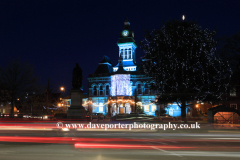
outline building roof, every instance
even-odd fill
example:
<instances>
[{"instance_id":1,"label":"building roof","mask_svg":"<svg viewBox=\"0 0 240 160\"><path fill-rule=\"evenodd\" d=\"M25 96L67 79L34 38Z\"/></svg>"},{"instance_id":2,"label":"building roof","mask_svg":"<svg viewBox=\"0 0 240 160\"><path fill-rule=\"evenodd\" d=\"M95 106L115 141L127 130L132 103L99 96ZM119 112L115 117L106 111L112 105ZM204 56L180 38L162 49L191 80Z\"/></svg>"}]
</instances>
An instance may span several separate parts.
<instances>
[{"instance_id":1,"label":"building roof","mask_svg":"<svg viewBox=\"0 0 240 160\"><path fill-rule=\"evenodd\" d=\"M221 106L218 106L208 109L208 112L213 112L213 115L217 113L218 112L234 112L238 114L239 116L240 114L240 112L237 110L233 108L228 107L223 105L219 105Z\"/></svg>"},{"instance_id":2,"label":"building roof","mask_svg":"<svg viewBox=\"0 0 240 160\"><path fill-rule=\"evenodd\" d=\"M102 60L100 62L97 68L94 73L95 74L99 74L112 73L113 71L112 64L110 58L106 56L104 56Z\"/></svg>"},{"instance_id":3,"label":"building roof","mask_svg":"<svg viewBox=\"0 0 240 160\"><path fill-rule=\"evenodd\" d=\"M130 66L128 67L132 66L136 66L136 64L132 61L124 61L123 59L123 67ZM119 66L119 62L118 64L114 67L118 67Z\"/></svg>"},{"instance_id":4,"label":"building roof","mask_svg":"<svg viewBox=\"0 0 240 160\"><path fill-rule=\"evenodd\" d=\"M112 65L110 58L104 55L103 59L99 62L101 63L108 63Z\"/></svg>"},{"instance_id":5,"label":"building roof","mask_svg":"<svg viewBox=\"0 0 240 160\"><path fill-rule=\"evenodd\" d=\"M95 74L99 74L112 73L112 66L111 66L107 64L99 64L99 65L94 73Z\"/></svg>"},{"instance_id":6,"label":"building roof","mask_svg":"<svg viewBox=\"0 0 240 160\"><path fill-rule=\"evenodd\" d=\"M129 74L129 72L124 70L122 65L121 64L118 68L118 70L113 74Z\"/></svg>"}]
</instances>

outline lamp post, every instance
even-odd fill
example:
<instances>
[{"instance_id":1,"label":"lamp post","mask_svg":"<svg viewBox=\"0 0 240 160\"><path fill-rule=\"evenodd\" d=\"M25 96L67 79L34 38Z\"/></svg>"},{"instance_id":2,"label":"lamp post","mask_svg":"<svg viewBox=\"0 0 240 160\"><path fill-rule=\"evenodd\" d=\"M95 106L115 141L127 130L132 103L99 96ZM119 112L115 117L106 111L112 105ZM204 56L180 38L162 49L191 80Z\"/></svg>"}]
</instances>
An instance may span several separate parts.
<instances>
[{"instance_id":1,"label":"lamp post","mask_svg":"<svg viewBox=\"0 0 240 160\"><path fill-rule=\"evenodd\" d=\"M60 88L61 94L61 98L63 98L63 93L65 90L65 89L62 85Z\"/></svg>"},{"instance_id":2,"label":"lamp post","mask_svg":"<svg viewBox=\"0 0 240 160\"><path fill-rule=\"evenodd\" d=\"M61 104L59 105L59 107L62 107L62 109L63 109L63 106L64 104L63 104L63 92L65 91L65 88L62 86L60 87L60 91L61 91L61 97L60 100L61 102L60 102ZM63 110L62 111L63 111Z\"/></svg>"}]
</instances>

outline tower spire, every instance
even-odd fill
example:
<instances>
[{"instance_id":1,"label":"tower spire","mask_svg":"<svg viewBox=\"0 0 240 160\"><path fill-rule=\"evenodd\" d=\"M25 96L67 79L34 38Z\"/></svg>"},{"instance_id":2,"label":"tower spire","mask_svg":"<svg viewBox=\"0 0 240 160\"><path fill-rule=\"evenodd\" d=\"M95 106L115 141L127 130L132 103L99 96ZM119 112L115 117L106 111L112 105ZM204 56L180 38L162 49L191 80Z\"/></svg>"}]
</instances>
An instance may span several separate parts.
<instances>
[{"instance_id":1,"label":"tower spire","mask_svg":"<svg viewBox=\"0 0 240 160\"><path fill-rule=\"evenodd\" d=\"M119 62L113 69L114 72L118 70L118 66L120 71L122 67L124 71L136 71L136 67L137 67L135 63L136 63L135 48L136 50L137 46L134 39L134 32L130 30L130 23L127 18L126 21L124 23L124 28L120 34L117 44L119 48Z\"/></svg>"},{"instance_id":2,"label":"tower spire","mask_svg":"<svg viewBox=\"0 0 240 160\"><path fill-rule=\"evenodd\" d=\"M130 27L130 22L128 20L128 18L127 18L124 23L124 25L129 25Z\"/></svg>"}]
</instances>

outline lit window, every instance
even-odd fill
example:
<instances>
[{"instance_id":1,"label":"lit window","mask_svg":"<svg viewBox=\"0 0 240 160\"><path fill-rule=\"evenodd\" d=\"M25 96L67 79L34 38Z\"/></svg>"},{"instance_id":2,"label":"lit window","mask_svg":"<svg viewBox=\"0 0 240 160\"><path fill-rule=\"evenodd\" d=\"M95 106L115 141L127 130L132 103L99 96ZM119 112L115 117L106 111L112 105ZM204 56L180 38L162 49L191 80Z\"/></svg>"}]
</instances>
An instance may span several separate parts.
<instances>
[{"instance_id":1,"label":"lit window","mask_svg":"<svg viewBox=\"0 0 240 160\"><path fill-rule=\"evenodd\" d=\"M128 49L125 49L124 59L128 59L127 58Z\"/></svg>"},{"instance_id":2,"label":"lit window","mask_svg":"<svg viewBox=\"0 0 240 160\"><path fill-rule=\"evenodd\" d=\"M119 68L114 68L114 72L116 72L118 69Z\"/></svg>"},{"instance_id":3,"label":"lit window","mask_svg":"<svg viewBox=\"0 0 240 160\"><path fill-rule=\"evenodd\" d=\"M103 112L103 107L101 106L99 106L99 112Z\"/></svg>"},{"instance_id":4,"label":"lit window","mask_svg":"<svg viewBox=\"0 0 240 160\"><path fill-rule=\"evenodd\" d=\"M235 87L231 89L230 92L230 96L236 96L236 87Z\"/></svg>"},{"instance_id":5,"label":"lit window","mask_svg":"<svg viewBox=\"0 0 240 160\"><path fill-rule=\"evenodd\" d=\"M144 106L144 111L147 112L149 112L149 106L147 105Z\"/></svg>"},{"instance_id":6,"label":"lit window","mask_svg":"<svg viewBox=\"0 0 240 160\"><path fill-rule=\"evenodd\" d=\"M237 110L237 104L230 104L230 107L233 108Z\"/></svg>"},{"instance_id":7,"label":"lit window","mask_svg":"<svg viewBox=\"0 0 240 160\"><path fill-rule=\"evenodd\" d=\"M151 108L153 113L154 112L156 111L156 105L152 105Z\"/></svg>"},{"instance_id":8,"label":"lit window","mask_svg":"<svg viewBox=\"0 0 240 160\"><path fill-rule=\"evenodd\" d=\"M120 54L122 58L123 56L123 49L121 49Z\"/></svg>"},{"instance_id":9,"label":"lit window","mask_svg":"<svg viewBox=\"0 0 240 160\"><path fill-rule=\"evenodd\" d=\"M99 103L99 112L103 112L103 103Z\"/></svg>"},{"instance_id":10,"label":"lit window","mask_svg":"<svg viewBox=\"0 0 240 160\"><path fill-rule=\"evenodd\" d=\"M126 113L130 114L131 112L131 107L129 103L126 103L125 105L126 109Z\"/></svg>"},{"instance_id":11,"label":"lit window","mask_svg":"<svg viewBox=\"0 0 240 160\"><path fill-rule=\"evenodd\" d=\"M103 95L103 86L100 86L100 95Z\"/></svg>"},{"instance_id":12,"label":"lit window","mask_svg":"<svg viewBox=\"0 0 240 160\"><path fill-rule=\"evenodd\" d=\"M133 58L131 56L131 48L129 48L128 56L128 60L129 59Z\"/></svg>"}]
</instances>

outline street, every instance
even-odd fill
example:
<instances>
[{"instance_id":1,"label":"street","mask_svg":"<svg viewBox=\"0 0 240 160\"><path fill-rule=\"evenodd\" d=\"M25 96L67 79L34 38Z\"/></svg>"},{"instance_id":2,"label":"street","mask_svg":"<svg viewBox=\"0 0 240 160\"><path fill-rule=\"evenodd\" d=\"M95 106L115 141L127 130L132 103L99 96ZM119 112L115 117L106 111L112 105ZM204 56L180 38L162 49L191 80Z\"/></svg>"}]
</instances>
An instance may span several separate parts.
<instances>
[{"instance_id":1,"label":"street","mask_svg":"<svg viewBox=\"0 0 240 160\"><path fill-rule=\"evenodd\" d=\"M87 160L89 159L106 160L114 159L118 160L123 159L161 159L163 158L169 160L177 158L180 159L198 160L203 159L219 160L224 159L240 159L240 132L224 132L190 133L168 133L152 131L137 131L133 132L119 131L84 131L72 130L68 131L54 130L45 131L13 130L0 130L0 159L9 160L43 159L60 160L66 159L70 160L81 159Z\"/></svg>"}]
</instances>

